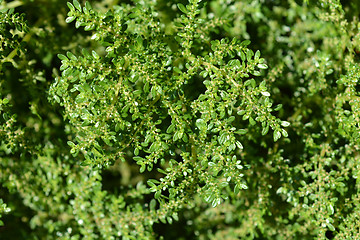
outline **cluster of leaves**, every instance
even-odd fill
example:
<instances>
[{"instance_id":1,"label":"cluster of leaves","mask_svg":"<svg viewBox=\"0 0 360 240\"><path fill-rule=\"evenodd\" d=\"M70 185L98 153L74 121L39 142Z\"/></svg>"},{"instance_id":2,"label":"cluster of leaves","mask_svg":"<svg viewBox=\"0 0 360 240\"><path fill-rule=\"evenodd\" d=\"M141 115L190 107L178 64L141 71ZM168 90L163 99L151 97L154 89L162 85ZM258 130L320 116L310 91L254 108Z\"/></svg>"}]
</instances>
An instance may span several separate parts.
<instances>
[{"instance_id":1,"label":"cluster of leaves","mask_svg":"<svg viewBox=\"0 0 360 240\"><path fill-rule=\"evenodd\" d=\"M0 199L0 218L1 218L3 213L7 213L11 211L11 209L7 207L7 205L2 201L4 200ZM2 220L0 220L0 226L3 226L4 224Z\"/></svg>"},{"instance_id":2,"label":"cluster of leaves","mask_svg":"<svg viewBox=\"0 0 360 240\"><path fill-rule=\"evenodd\" d=\"M271 115L271 103L265 80L258 85L253 76L260 76L260 69L267 69L259 51L254 52L245 46L251 41L240 42L236 39L204 40L207 35L206 20L195 16L200 13L198 1L192 1L186 6L178 4L179 9L184 13L175 22L177 27L176 35L166 35L159 19L154 16L152 6L138 6L134 8L119 7L115 10L103 14L93 11L89 3L83 7L75 0L74 5L70 3L67 23L76 20L75 26L94 31L92 38L105 47L105 55L101 56L93 50L91 54L84 48L81 57L67 51L67 56L60 54L62 75L56 79L50 90L50 96L65 109L64 116L68 118L75 134L74 141L68 142L75 157L80 151L85 157L83 164L99 167L107 166L117 160L124 161L130 157L140 166L140 173L147 171L151 172L155 166L160 174L165 175L159 180L153 179L148 181L155 198L159 200L168 199L175 203L186 202L195 192L204 196L207 202L215 206L228 197L228 192L223 190L230 185L234 185L235 193L246 187L241 177L240 171L243 167L239 158L243 146L239 139L257 122L261 122L263 136L272 128L275 141L288 134L280 125L289 126L288 122L283 122ZM140 8L151 15L139 20ZM177 46L173 50L166 42L170 37ZM204 88L196 94L189 91L202 86Z\"/></svg>"},{"instance_id":3,"label":"cluster of leaves","mask_svg":"<svg viewBox=\"0 0 360 240\"><path fill-rule=\"evenodd\" d=\"M234 2L233 8L223 8L218 14L228 19L244 19L243 22L230 22L229 34L251 26L247 33L257 48L262 50L263 56L268 60L270 69L267 80L272 83L272 97L283 104L284 111L280 111L279 117L291 123L289 138L283 144L271 146L266 141L261 144L268 147L266 157L261 156L257 163L251 158L252 167L249 172L248 181L252 180L249 190L254 194L249 196L244 193L242 197L252 204L248 207L240 206L233 210L233 214L243 209L237 223L250 222L230 231L237 237L247 233L253 236L285 238L352 239L359 238L357 223L359 217L357 208L359 191L357 180L359 156L359 130L358 103L359 92L358 79L359 70L358 65L359 7L352 4L343 5L338 1L325 1L299 4L295 1L276 2L272 5ZM223 233L217 232L217 237L229 235L229 229L224 229ZM215 9L221 9L220 5L213 3ZM256 181L253 176L260 173L259 177Z\"/></svg>"},{"instance_id":4,"label":"cluster of leaves","mask_svg":"<svg viewBox=\"0 0 360 240\"><path fill-rule=\"evenodd\" d=\"M359 239L359 203L360 93L359 82L360 7L356 4L337 1L297 1L227 0L225 5L223 0L157 1L134 0L130 3L88 2L52 0L48 2L24 1L0 2L0 210L5 226L0 229L0 238L15 239L173 239Z\"/></svg>"}]
</instances>

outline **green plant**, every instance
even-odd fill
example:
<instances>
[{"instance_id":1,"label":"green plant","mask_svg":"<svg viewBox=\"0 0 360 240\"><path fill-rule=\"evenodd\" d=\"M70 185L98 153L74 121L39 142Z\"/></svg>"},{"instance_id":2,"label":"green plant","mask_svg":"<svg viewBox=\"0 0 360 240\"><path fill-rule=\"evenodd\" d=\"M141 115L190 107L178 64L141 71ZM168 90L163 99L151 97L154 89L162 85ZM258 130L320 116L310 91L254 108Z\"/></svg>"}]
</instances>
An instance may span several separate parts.
<instances>
[{"instance_id":1,"label":"green plant","mask_svg":"<svg viewBox=\"0 0 360 240\"><path fill-rule=\"evenodd\" d=\"M52 1L25 1L1 2L0 101L0 157L0 196L6 204L0 210L5 226L0 229L0 237L13 239L16 230L18 239L313 239L357 239L359 214L359 110L359 5L337 1L225 1L220 0L204 1L112 1L74 2ZM34 9L39 9L41 14L35 14Z\"/></svg>"}]
</instances>

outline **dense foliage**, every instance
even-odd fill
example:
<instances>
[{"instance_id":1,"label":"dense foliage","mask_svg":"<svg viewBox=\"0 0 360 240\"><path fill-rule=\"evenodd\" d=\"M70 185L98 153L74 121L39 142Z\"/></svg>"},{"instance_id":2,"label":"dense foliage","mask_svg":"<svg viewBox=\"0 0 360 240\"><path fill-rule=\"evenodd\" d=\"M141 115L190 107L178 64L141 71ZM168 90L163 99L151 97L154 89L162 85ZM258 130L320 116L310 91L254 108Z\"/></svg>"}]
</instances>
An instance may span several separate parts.
<instances>
[{"instance_id":1,"label":"dense foliage","mask_svg":"<svg viewBox=\"0 0 360 240\"><path fill-rule=\"evenodd\" d=\"M360 5L351 1L328 0L314 1L220 0L158 1L154 0L69 2L58 0L44 1L38 0L0 1L0 224L0 239L360 239L360 201L360 107L359 66L360 40Z\"/></svg>"}]
</instances>

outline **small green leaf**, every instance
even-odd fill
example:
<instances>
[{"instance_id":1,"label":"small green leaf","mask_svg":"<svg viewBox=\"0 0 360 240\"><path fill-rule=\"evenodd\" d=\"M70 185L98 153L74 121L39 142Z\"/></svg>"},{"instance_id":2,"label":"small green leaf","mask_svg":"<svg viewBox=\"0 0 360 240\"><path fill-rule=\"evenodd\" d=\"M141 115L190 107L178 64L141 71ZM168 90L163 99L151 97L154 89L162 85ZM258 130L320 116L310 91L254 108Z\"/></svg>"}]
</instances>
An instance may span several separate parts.
<instances>
[{"instance_id":1,"label":"small green leaf","mask_svg":"<svg viewBox=\"0 0 360 240\"><path fill-rule=\"evenodd\" d=\"M237 134L242 135L243 135L247 133L247 130L245 129L240 129L234 132Z\"/></svg>"},{"instance_id":2,"label":"small green leaf","mask_svg":"<svg viewBox=\"0 0 360 240\"><path fill-rule=\"evenodd\" d=\"M335 71L333 69L329 69L324 73L327 75L329 75Z\"/></svg>"},{"instance_id":3,"label":"small green leaf","mask_svg":"<svg viewBox=\"0 0 360 240\"><path fill-rule=\"evenodd\" d=\"M251 117L249 117L249 123L252 127L253 126L256 124L255 120Z\"/></svg>"},{"instance_id":4,"label":"small green leaf","mask_svg":"<svg viewBox=\"0 0 360 240\"><path fill-rule=\"evenodd\" d=\"M267 90L266 85L266 81L264 80L260 83L259 88L261 91L266 91Z\"/></svg>"},{"instance_id":5,"label":"small green leaf","mask_svg":"<svg viewBox=\"0 0 360 240\"><path fill-rule=\"evenodd\" d=\"M77 57L72 53L71 52L67 52L67 57L72 60L75 61L77 61Z\"/></svg>"},{"instance_id":6,"label":"small green leaf","mask_svg":"<svg viewBox=\"0 0 360 240\"><path fill-rule=\"evenodd\" d=\"M276 142L281 136L281 134L279 130L275 130L273 134L274 142Z\"/></svg>"},{"instance_id":7,"label":"small green leaf","mask_svg":"<svg viewBox=\"0 0 360 240\"><path fill-rule=\"evenodd\" d=\"M79 164L82 166L87 166L91 165L91 161L90 160L86 160L82 162Z\"/></svg>"},{"instance_id":8,"label":"small green leaf","mask_svg":"<svg viewBox=\"0 0 360 240\"><path fill-rule=\"evenodd\" d=\"M241 50L238 54L243 62L245 62L246 61L246 57L244 52L242 51Z\"/></svg>"},{"instance_id":9,"label":"small green leaf","mask_svg":"<svg viewBox=\"0 0 360 240\"><path fill-rule=\"evenodd\" d=\"M154 197L155 199L159 199L161 195L161 191L159 190L155 193Z\"/></svg>"},{"instance_id":10,"label":"small green leaf","mask_svg":"<svg viewBox=\"0 0 360 240\"><path fill-rule=\"evenodd\" d=\"M188 12L188 11L184 5L180 3L177 4L177 5L180 10L184 13L187 14Z\"/></svg>"},{"instance_id":11,"label":"small green leaf","mask_svg":"<svg viewBox=\"0 0 360 240\"><path fill-rule=\"evenodd\" d=\"M244 110L240 110L236 113L239 115L240 115L240 116L245 114L247 112Z\"/></svg>"},{"instance_id":12,"label":"small green leaf","mask_svg":"<svg viewBox=\"0 0 360 240\"><path fill-rule=\"evenodd\" d=\"M266 69L269 67L265 64L258 64L258 66L257 64L258 68L262 69Z\"/></svg>"},{"instance_id":13,"label":"small green leaf","mask_svg":"<svg viewBox=\"0 0 360 240\"><path fill-rule=\"evenodd\" d=\"M153 199L150 201L149 208L150 206L150 210L155 210L156 205L156 201L157 200Z\"/></svg>"},{"instance_id":14,"label":"small green leaf","mask_svg":"<svg viewBox=\"0 0 360 240\"><path fill-rule=\"evenodd\" d=\"M87 1L85 3L85 7L89 10L93 9L92 8L91 4Z\"/></svg>"},{"instance_id":15,"label":"small green leaf","mask_svg":"<svg viewBox=\"0 0 360 240\"><path fill-rule=\"evenodd\" d=\"M334 214L334 208L331 203L330 205L329 203L328 207L328 211L329 210L331 215Z\"/></svg>"},{"instance_id":16,"label":"small green leaf","mask_svg":"<svg viewBox=\"0 0 360 240\"><path fill-rule=\"evenodd\" d=\"M188 138L187 134L185 133L183 133L182 140L186 143L187 143L189 139Z\"/></svg>"},{"instance_id":17,"label":"small green leaf","mask_svg":"<svg viewBox=\"0 0 360 240\"><path fill-rule=\"evenodd\" d=\"M204 131L203 132L207 130L207 125L203 119L197 119L196 121L196 125L200 131Z\"/></svg>"},{"instance_id":18,"label":"small green leaf","mask_svg":"<svg viewBox=\"0 0 360 240\"><path fill-rule=\"evenodd\" d=\"M94 148L93 147L92 152L94 155L94 156L98 157L102 157L103 156L99 151Z\"/></svg>"},{"instance_id":19,"label":"small green leaf","mask_svg":"<svg viewBox=\"0 0 360 240\"><path fill-rule=\"evenodd\" d=\"M77 29L81 26L83 22L79 19L78 19L75 24L75 26Z\"/></svg>"},{"instance_id":20,"label":"small green leaf","mask_svg":"<svg viewBox=\"0 0 360 240\"><path fill-rule=\"evenodd\" d=\"M71 17L67 17L65 20L66 23L70 23L75 20L76 17L74 16L69 16Z\"/></svg>"},{"instance_id":21,"label":"small green leaf","mask_svg":"<svg viewBox=\"0 0 360 240\"><path fill-rule=\"evenodd\" d=\"M67 144L71 147L75 147L76 145L71 141L67 141Z\"/></svg>"},{"instance_id":22,"label":"small green leaf","mask_svg":"<svg viewBox=\"0 0 360 240\"><path fill-rule=\"evenodd\" d=\"M274 109L274 111L278 111L282 108L282 104L278 104Z\"/></svg>"},{"instance_id":23,"label":"small green leaf","mask_svg":"<svg viewBox=\"0 0 360 240\"><path fill-rule=\"evenodd\" d=\"M75 7L69 2L67 2L67 5L71 11L75 11Z\"/></svg>"},{"instance_id":24,"label":"small green leaf","mask_svg":"<svg viewBox=\"0 0 360 240\"><path fill-rule=\"evenodd\" d=\"M169 134L172 133L175 129L175 124L170 124L171 125L167 128L166 132Z\"/></svg>"},{"instance_id":25,"label":"small green leaf","mask_svg":"<svg viewBox=\"0 0 360 240\"><path fill-rule=\"evenodd\" d=\"M161 216L160 219L161 223L166 224L167 224L165 216ZM129 240L130 238L126 239L124 240Z\"/></svg>"},{"instance_id":26,"label":"small green leaf","mask_svg":"<svg viewBox=\"0 0 360 240\"><path fill-rule=\"evenodd\" d=\"M331 231L335 231L335 228L331 223L327 223L328 229Z\"/></svg>"},{"instance_id":27,"label":"small green leaf","mask_svg":"<svg viewBox=\"0 0 360 240\"><path fill-rule=\"evenodd\" d=\"M139 156L136 156L132 158L137 162L141 162L145 160L145 159Z\"/></svg>"},{"instance_id":28,"label":"small green leaf","mask_svg":"<svg viewBox=\"0 0 360 240\"><path fill-rule=\"evenodd\" d=\"M253 73L254 76L261 76L261 72L255 70Z\"/></svg>"},{"instance_id":29,"label":"small green leaf","mask_svg":"<svg viewBox=\"0 0 360 240\"><path fill-rule=\"evenodd\" d=\"M262 134L263 136L267 134L269 130L269 124L265 124L267 125L262 129Z\"/></svg>"},{"instance_id":30,"label":"small green leaf","mask_svg":"<svg viewBox=\"0 0 360 240\"><path fill-rule=\"evenodd\" d=\"M227 138L228 136L226 132L224 132L218 137L218 141L220 145L223 145L227 140Z\"/></svg>"},{"instance_id":31,"label":"small green leaf","mask_svg":"<svg viewBox=\"0 0 360 240\"><path fill-rule=\"evenodd\" d=\"M120 128L121 130L121 125L118 121L118 123L116 123L115 127L115 131L118 132L119 132Z\"/></svg>"},{"instance_id":32,"label":"small green leaf","mask_svg":"<svg viewBox=\"0 0 360 240\"><path fill-rule=\"evenodd\" d=\"M253 51L251 49L247 49L246 56L248 62L251 62L252 58L254 55Z\"/></svg>"},{"instance_id":33,"label":"small green leaf","mask_svg":"<svg viewBox=\"0 0 360 240\"><path fill-rule=\"evenodd\" d=\"M174 71L180 74L182 74L182 71L177 67L172 68L174 69Z\"/></svg>"},{"instance_id":34,"label":"small green leaf","mask_svg":"<svg viewBox=\"0 0 360 240\"><path fill-rule=\"evenodd\" d=\"M93 49L92 54L95 59L99 59L100 58L98 54L97 54Z\"/></svg>"},{"instance_id":35,"label":"small green leaf","mask_svg":"<svg viewBox=\"0 0 360 240\"><path fill-rule=\"evenodd\" d=\"M240 188L238 184L236 184L234 188L234 193L237 194L240 192Z\"/></svg>"},{"instance_id":36,"label":"small green leaf","mask_svg":"<svg viewBox=\"0 0 360 240\"><path fill-rule=\"evenodd\" d=\"M149 149L150 152L155 152L159 150L160 148L160 144L157 142L153 142L155 143L152 143Z\"/></svg>"},{"instance_id":37,"label":"small green leaf","mask_svg":"<svg viewBox=\"0 0 360 240\"><path fill-rule=\"evenodd\" d=\"M147 183L150 187L156 187L155 183L150 180L148 180Z\"/></svg>"},{"instance_id":38,"label":"small green leaf","mask_svg":"<svg viewBox=\"0 0 360 240\"><path fill-rule=\"evenodd\" d=\"M160 168L157 168L157 170L158 172L163 174L165 175L169 174L167 172Z\"/></svg>"},{"instance_id":39,"label":"small green leaf","mask_svg":"<svg viewBox=\"0 0 360 240\"><path fill-rule=\"evenodd\" d=\"M260 55L260 51L258 49L255 54L255 57L254 57L256 60L259 59Z\"/></svg>"},{"instance_id":40,"label":"small green leaf","mask_svg":"<svg viewBox=\"0 0 360 240\"><path fill-rule=\"evenodd\" d=\"M113 145L110 140L109 138L105 137L103 138L102 138L105 143L109 146L112 146Z\"/></svg>"},{"instance_id":41,"label":"small green leaf","mask_svg":"<svg viewBox=\"0 0 360 240\"><path fill-rule=\"evenodd\" d=\"M244 116L243 114L242 120L245 120L249 119L250 115L249 114L245 114Z\"/></svg>"},{"instance_id":42,"label":"small green leaf","mask_svg":"<svg viewBox=\"0 0 360 240\"><path fill-rule=\"evenodd\" d=\"M73 3L76 9L78 9L81 13L82 9L80 4L77 0L73 0Z\"/></svg>"},{"instance_id":43,"label":"small green leaf","mask_svg":"<svg viewBox=\"0 0 360 240\"><path fill-rule=\"evenodd\" d=\"M59 54L57 55L60 60L67 61L69 60L66 56L62 54Z\"/></svg>"},{"instance_id":44,"label":"small green leaf","mask_svg":"<svg viewBox=\"0 0 360 240\"><path fill-rule=\"evenodd\" d=\"M222 188L226 187L227 185L228 187L228 182L224 181L222 182L218 185Z\"/></svg>"},{"instance_id":45,"label":"small green leaf","mask_svg":"<svg viewBox=\"0 0 360 240\"><path fill-rule=\"evenodd\" d=\"M286 127L290 126L290 123L286 121L282 121L281 124L281 126Z\"/></svg>"},{"instance_id":46,"label":"small green leaf","mask_svg":"<svg viewBox=\"0 0 360 240\"><path fill-rule=\"evenodd\" d=\"M266 91L260 93L263 94L261 95L268 97L270 96L270 93Z\"/></svg>"},{"instance_id":47,"label":"small green leaf","mask_svg":"<svg viewBox=\"0 0 360 240\"><path fill-rule=\"evenodd\" d=\"M235 116L231 116L225 121L228 123L230 123L234 121L235 120Z\"/></svg>"},{"instance_id":48,"label":"small green leaf","mask_svg":"<svg viewBox=\"0 0 360 240\"><path fill-rule=\"evenodd\" d=\"M84 5L83 10L85 14L89 14L91 9L91 6L89 2L87 0L85 3L85 7Z\"/></svg>"},{"instance_id":49,"label":"small green leaf","mask_svg":"<svg viewBox=\"0 0 360 240\"><path fill-rule=\"evenodd\" d=\"M182 138L183 134L183 132L181 131L176 131L174 135L173 136L173 141L176 141Z\"/></svg>"},{"instance_id":50,"label":"small green leaf","mask_svg":"<svg viewBox=\"0 0 360 240\"><path fill-rule=\"evenodd\" d=\"M228 150L231 151L235 150L236 146L233 142L232 145L231 143L228 147Z\"/></svg>"},{"instance_id":51,"label":"small green leaf","mask_svg":"<svg viewBox=\"0 0 360 240\"><path fill-rule=\"evenodd\" d=\"M242 150L243 148L243 146L240 141L236 141L236 146L240 149Z\"/></svg>"},{"instance_id":52,"label":"small green leaf","mask_svg":"<svg viewBox=\"0 0 360 240\"><path fill-rule=\"evenodd\" d=\"M139 37L138 35L136 39L137 45L138 48L143 46L143 39L139 34Z\"/></svg>"},{"instance_id":53,"label":"small green leaf","mask_svg":"<svg viewBox=\"0 0 360 240\"><path fill-rule=\"evenodd\" d=\"M204 78L206 78L208 74L209 73L205 70L199 73L201 74L198 74Z\"/></svg>"},{"instance_id":54,"label":"small green leaf","mask_svg":"<svg viewBox=\"0 0 360 240\"><path fill-rule=\"evenodd\" d=\"M284 137L288 137L288 134L286 130L285 129L281 129L281 132Z\"/></svg>"},{"instance_id":55,"label":"small green leaf","mask_svg":"<svg viewBox=\"0 0 360 240\"><path fill-rule=\"evenodd\" d=\"M212 207L214 208L221 203L221 198L215 198L212 202Z\"/></svg>"},{"instance_id":56,"label":"small green leaf","mask_svg":"<svg viewBox=\"0 0 360 240\"><path fill-rule=\"evenodd\" d=\"M240 45L245 47L246 46L250 44L252 42L249 40L244 40L243 43L242 41Z\"/></svg>"},{"instance_id":57,"label":"small green leaf","mask_svg":"<svg viewBox=\"0 0 360 240\"><path fill-rule=\"evenodd\" d=\"M6 105L7 104L8 104L10 100L8 98L4 98L2 101L2 104Z\"/></svg>"}]
</instances>

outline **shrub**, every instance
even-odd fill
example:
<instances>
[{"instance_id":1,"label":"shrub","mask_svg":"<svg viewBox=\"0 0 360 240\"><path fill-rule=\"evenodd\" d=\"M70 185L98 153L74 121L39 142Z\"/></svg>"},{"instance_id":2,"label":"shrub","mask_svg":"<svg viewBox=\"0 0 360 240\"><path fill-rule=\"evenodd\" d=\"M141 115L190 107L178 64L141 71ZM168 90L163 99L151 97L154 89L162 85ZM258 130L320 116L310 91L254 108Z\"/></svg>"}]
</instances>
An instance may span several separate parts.
<instances>
[{"instance_id":1,"label":"shrub","mask_svg":"<svg viewBox=\"0 0 360 240\"><path fill-rule=\"evenodd\" d=\"M357 179L359 175L360 120L358 47L360 42L359 6L354 3L342 3L338 1L225 1L220 0L99 2L57 1L25 1L1 2L0 100L1 124L0 212L4 225L0 230L0 237L7 239L301 239L359 239L359 191Z\"/></svg>"}]
</instances>

